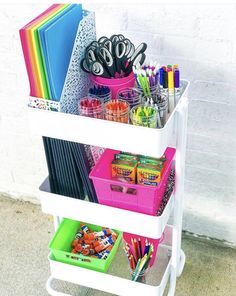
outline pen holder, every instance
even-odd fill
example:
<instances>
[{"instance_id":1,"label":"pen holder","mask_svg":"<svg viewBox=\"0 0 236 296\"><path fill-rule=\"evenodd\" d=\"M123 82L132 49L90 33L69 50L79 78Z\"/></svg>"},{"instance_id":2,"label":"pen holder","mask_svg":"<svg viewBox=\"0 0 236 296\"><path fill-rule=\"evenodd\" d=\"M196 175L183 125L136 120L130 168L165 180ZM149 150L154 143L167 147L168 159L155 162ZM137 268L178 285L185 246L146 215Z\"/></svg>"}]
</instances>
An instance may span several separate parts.
<instances>
[{"instance_id":1,"label":"pen holder","mask_svg":"<svg viewBox=\"0 0 236 296\"><path fill-rule=\"evenodd\" d=\"M130 108L134 108L133 107L140 104L141 103L142 95L141 91L135 88L126 88L119 90L119 91L117 95L118 99L120 99L124 100L128 102L130 106Z\"/></svg>"},{"instance_id":2,"label":"pen holder","mask_svg":"<svg viewBox=\"0 0 236 296\"><path fill-rule=\"evenodd\" d=\"M143 104L141 104L136 106L131 109L130 114L131 121L133 125L142 126L152 128L156 128L157 126L158 117L159 115L156 108L151 106L147 106Z\"/></svg>"},{"instance_id":3,"label":"pen holder","mask_svg":"<svg viewBox=\"0 0 236 296\"><path fill-rule=\"evenodd\" d=\"M129 112L130 108L128 103L127 102L123 100L115 99L105 103L105 116L104 116L106 120L114 121L119 122L125 123L129 123Z\"/></svg>"},{"instance_id":4,"label":"pen holder","mask_svg":"<svg viewBox=\"0 0 236 296\"><path fill-rule=\"evenodd\" d=\"M159 88L157 83L156 85L152 86L147 85L144 87L138 86L140 87L138 87L141 92L141 93L144 101L147 98L151 98L155 97L157 93Z\"/></svg>"},{"instance_id":5,"label":"pen holder","mask_svg":"<svg viewBox=\"0 0 236 296\"><path fill-rule=\"evenodd\" d=\"M141 283L146 284L146 277L149 270L149 268L144 270L138 271L130 269L131 275L131 280L134 281Z\"/></svg>"},{"instance_id":6,"label":"pen holder","mask_svg":"<svg viewBox=\"0 0 236 296\"><path fill-rule=\"evenodd\" d=\"M102 87L98 88L100 87L95 88L95 85L94 88L90 88L88 95L91 97L99 98L103 104L104 103L105 103L111 99L111 91L109 87Z\"/></svg>"},{"instance_id":7,"label":"pen holder","mask_svg":"<svg viewBox=\"0 0 236 296\"><path fill-rule=\"evenodd\" d=\"M158 113L157 119L157 127L160 128L164 127L165 124L167 120L168 104L168 100L167 96L161 95L159 98L161 99L158 99L158 95L157 94L157 99L155 105L156 108Z\"/></svg>"},{"instance_id":8,"label":"pen holder","mask_svg":"<svg viewBox=\"0 0 236 296\"><path fill-rule=\"evenodd\" d=\"M134 87L135 82L135 78L133 72L131 72L127 77L119 78L105 78L98 76L91 75L90 80L96 85L104 86L108 86L111 90L111 98L114 99L117 97L117 94L120 89L128 87Z\"/></svg>"},{"instance_id":9,"label":"pen holder","mask_svg":"<svg viewBox=\"0 0 236 296\"><path fill-rule=\"evenodd\" d=\"M99 98L91 97L87 97L80 99L78 105L79 111L79 115L90 117L94 118L103 119L104 116L102 115L104 114L103 109L103 104Z\"/></svg>"},{"instance_id":10,"label":"pen holder","mask_svg":"<svg viewBox=\"0 0 236 296\"><path fill-rule=\"evenodd\" d=\"M141 236L138 235L125 232L123 232L123 240L131 247L131 251L134 255L134 246L135 244L131 242L134 242L135 239L137 243L137 248L139 248L140 243L141 245L142 254L144 254L145 248L147 244L145 243L147 242L153 245L153 251L151 259L149 265L150 268L154 263L157 253L158 248L160 243L163 241L164 237L164 233L163 233L161 238L157 239L154 239Z\"/></svg>"}]
</instances>

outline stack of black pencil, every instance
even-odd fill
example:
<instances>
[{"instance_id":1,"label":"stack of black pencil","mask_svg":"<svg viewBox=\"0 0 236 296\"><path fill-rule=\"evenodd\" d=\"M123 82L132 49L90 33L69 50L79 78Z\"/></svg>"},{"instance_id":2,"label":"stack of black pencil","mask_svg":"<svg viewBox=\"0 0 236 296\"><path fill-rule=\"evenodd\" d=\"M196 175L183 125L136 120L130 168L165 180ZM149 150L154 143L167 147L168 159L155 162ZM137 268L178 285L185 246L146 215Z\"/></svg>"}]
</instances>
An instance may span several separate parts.
<instances>
[{"instance_id":1,"label":"stack of black pencil","mask_svg":"<svg viewBox=\"0 0 236 296\"><path fill-rule=\"evenodd\" d=\"M92 183L89 178L89 174L94 164L93 159L89 146L73 142L51 138L43 137L44 148L46 157L49 174L49 180L52 194L54 193L80 199L84 199L87 195L89 200L92 202L97 202L96 194Z\"/></svg>"}]
</instances>

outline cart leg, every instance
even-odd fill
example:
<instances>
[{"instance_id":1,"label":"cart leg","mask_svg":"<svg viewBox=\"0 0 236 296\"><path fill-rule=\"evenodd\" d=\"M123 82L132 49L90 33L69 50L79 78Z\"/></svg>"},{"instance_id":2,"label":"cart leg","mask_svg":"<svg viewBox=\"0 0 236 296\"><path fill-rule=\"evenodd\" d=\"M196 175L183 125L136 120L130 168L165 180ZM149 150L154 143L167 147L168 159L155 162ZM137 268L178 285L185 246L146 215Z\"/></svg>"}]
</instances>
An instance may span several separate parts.
<instances>
[{"instance_id":1,"label":"cart leg","mask_svg":"<svg viewBox=\"0 0 236 296\"><path fill-rule=\"evenodd\" d=\"M56 231L60 223L60 218L57 216L53 216L54 223L54 227L55 231Z\"/></svg>"},{"instance_id":2,"label":"cart leg","mask_svg":"<svg viewBox=\"0 0 236 296\"><path fill-rule=\"evenodd\" d=\"M176 132L176 186L174 202L174 214L172 244L172 256L170 280L170 286L168 296L173 296L175 292L176 284L176 277L182 273L184 267L185 259L185 254L181 249L182 227L183 206L184 188L184 174L185 160L186 140L187 124L188 102L187 98L183 98L182 102L178 109L177 117Z\"/></svg>"},{"instance_id":3,"label":"cart leg","mask_svg":"<svg viewBox=\"0 0 236 296\"><path fill-rule=\"evenodd\" d=\"M70 294L66 294L61 292L59 292L53 289L51 286L53 278L51 277L49 277L46 283L46 289L48 293L52 296L71 296Z\"/></svg>"},{"instance_id":4,"label":"cart leg","mask_svg":"<svg viewBox=\"0 0 236 296\"><path fill-rule=\"evenodd\" d=\"M181 248L180 253L180 257L177 273L177 277L180 277L183 271L185 263L186 257L184 252Z\"/></svg>"}]
</instances>

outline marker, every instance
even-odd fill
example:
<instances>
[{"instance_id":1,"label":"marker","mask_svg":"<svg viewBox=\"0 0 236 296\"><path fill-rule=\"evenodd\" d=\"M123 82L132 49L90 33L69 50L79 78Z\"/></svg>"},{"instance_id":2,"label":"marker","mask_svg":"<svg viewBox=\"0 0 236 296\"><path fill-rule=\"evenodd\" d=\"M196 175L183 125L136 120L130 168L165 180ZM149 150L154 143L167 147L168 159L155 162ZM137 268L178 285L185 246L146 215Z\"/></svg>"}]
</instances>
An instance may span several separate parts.
<instances>
[{"instance_id":1,"label":"marker","mask_svg":"<svg viewBox=\"0 0 236 296\"><path fill-rule=\"evenodd\" d=\"M159 78L160 88L163 88L164 78L163 76L164 70L165 69L161 68L159 70Z\"/></svg>"},{"instance_id":2,"label":"marker","mask_svg":"<svg viewBox=\"0 0 236 296\"><path fill-rule=\"evenodd\" d=\"M175 93L177 96L180 92L180 72L178 68L177 67L174 71L174 81Z\"/></svg>"},{"instance_id":3,"label":"marker","mask_svg":"<svg viewBox=\"0 0 236 296\"><path fill-rule=\"evenodd\" d=\"M172 70L168 72L168 81L169 97L169 113L172 113L175 107L175 103L174 88L174 74Z\"/></svg>"}]
</instances>

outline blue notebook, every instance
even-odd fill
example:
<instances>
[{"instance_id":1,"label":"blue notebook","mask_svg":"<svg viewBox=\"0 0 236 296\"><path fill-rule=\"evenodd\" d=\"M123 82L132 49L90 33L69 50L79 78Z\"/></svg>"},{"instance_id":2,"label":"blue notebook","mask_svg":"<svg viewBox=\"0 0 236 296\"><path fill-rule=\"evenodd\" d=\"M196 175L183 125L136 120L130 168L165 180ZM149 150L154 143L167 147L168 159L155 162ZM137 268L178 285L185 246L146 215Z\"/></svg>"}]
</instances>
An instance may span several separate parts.
<instances>
[{"instance_id":1,"label":"blue notebook","mask_svg":"<svg viewBox=\"0 0 236 296\"><path fill-rule=\"evenodd\" d=\"M56 101L60 101L60 99L65 80L76 35L79 24L83 17L82 12L82 4L73 4L38 29L38 34L40 42L41 50L43 57L44 64L46 75L50 90L51 99Z\"/></svg>"}]
</instances>

